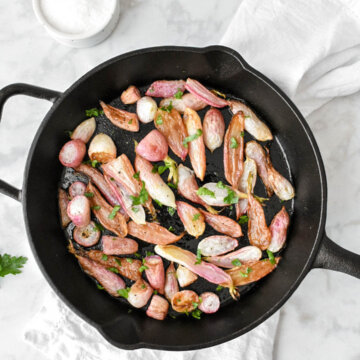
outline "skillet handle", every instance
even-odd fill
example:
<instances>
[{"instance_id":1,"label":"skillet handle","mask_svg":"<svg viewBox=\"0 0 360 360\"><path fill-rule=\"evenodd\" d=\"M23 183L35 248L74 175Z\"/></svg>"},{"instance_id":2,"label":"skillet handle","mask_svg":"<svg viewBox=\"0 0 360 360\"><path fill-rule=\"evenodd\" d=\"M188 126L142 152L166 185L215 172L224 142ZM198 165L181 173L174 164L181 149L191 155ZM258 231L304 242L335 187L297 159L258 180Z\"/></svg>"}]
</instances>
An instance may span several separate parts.
<instances>
[{"instance_id":1,"label":"skillet handle","mask_svg":"<svg viewBox=\"0 0 360 360\"><path fill-rule=\"evenodd\" d=\"M320 268L332 270L342 272L351 275L360 279L360 255L356 254L345 249L341 247L328 238L326 234L324 234L321 245L314 262L312 268Z\"/></svg>"},{"instance_id":2,"label":"skillet handle","mask_svg":"<svg viewBox=\"0 0 360 360\"><path fill-rule=\"evenodd\" d=\"M5 102L11 97L17 95L25 95L33 97L50 101L54 103L60 97L62 93L52 90L31 85L27 84L20 83L16 83L7 86L0 90L0 121L1 119L2 112ZM0 193L8 196L16 200L21 201L21 190L16 188L0 179Z\"/></svg>"}]
</instances>

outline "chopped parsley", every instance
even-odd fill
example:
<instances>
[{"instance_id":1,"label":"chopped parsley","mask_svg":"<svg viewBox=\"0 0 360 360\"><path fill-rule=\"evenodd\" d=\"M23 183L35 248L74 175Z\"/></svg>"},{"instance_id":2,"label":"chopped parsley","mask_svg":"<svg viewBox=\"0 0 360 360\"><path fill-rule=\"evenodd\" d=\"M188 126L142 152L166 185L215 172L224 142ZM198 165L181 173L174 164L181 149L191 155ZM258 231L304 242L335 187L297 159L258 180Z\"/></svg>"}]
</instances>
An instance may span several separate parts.
<instances>
[{"instance_id":1,"label":"chopped parsley","mask_svg":"<svg viewBox=\"0 0 360 360\"><path fill-rule=\"evenodd\" d=\"M165 107L166 106L161 107L160 110L165 111L169 113L170 113L173 108L172 103L172 102L171 100L169 105Z\"/></svg>"},{"instance_id":2,"label":"chopped parsley","mask_svg":"<svg viewBox=\"0 0 360 360\"><path fill-rule=\"evenodd\" d=\"M110 268L106 269L114 273L118 274L119 272L117 268L113 267L108 267Z\"/></svg>"},{"instance_id":3,"label":"chopped parsley","mask_svg":"<svg viewBox=\"0 0 360 360\"><path fill-rule=\"evenodd\" d=\"M143 283L141 286L142 289L145 289L146 287L145 283L144 285Z\"/></svg>"},{"instance_id":4,"label":"chopped parsley","mask_svg":"<svg viewBox=\"0 0 360 360\"><path fill-rule=\"evenodd\" d=\"M132 207L132 211L135 213L139 212L139 208L137 207Z\"/></svg>"},{"instance_id":5,"label":"chopped parsley","mask_svg":"<svg viewBox=\"0 0 360 360\"><path fill-rule=\"evenodd\" d=\"M131 125L133 121L131 118L128 122L129 125Z\"/></svg>"},{"instance_id":6,"label":"chopped parsley","mask_svg":"<svg viewBox=\"0 0 360 360\"><path fill-rule=\"evenodd\" d=\"M216 287L216 291L221 291L223 288L223 286L219 285Z\"/></svg>"},{"instance_id":7,"label":"chopped parsley","mask_svg":"<svg viewBox=\"0 0 360 360\"><path fill-rule=\"evenodd\" d=\"M126 258L126 261L129 263L133 263L133 259L129 258Z\"/></svg>"},{"instance_id":8,"label":"chopped parsley","mask_svg":"<svg viewBox=\"0 0 360 360\"><path fill-rule=\"evenodd\" d=\"M128 294L130 290L130 288L124 288L126 289L121 289L117 290L117 293L122 297L126 298L126 299L128 298Z\"/></svg>"},{"instance_id":9,"label":"chopped parsley","mask_svg":"<svg viewBox=\"0 0 360 360\"><path fill-rule=\"evenodd\" d=\"M138 179L139 179L140 171L136 172L133 176L133 178Z\"/></svg>"},{"instance_id":10,"label":"chopped parsley","mask_svg":"<svg viewBox=\"0 0 360 360\"><path fill-rule=\"evenodd\" d=\"M244 131L241 131L240 136L243 137L244 137L245 134Z\"/></svg>"},{"instance_id":11,"label":"chopped parsley","mask_svg":"<svg viewBox=\"0 0 360 360\"><path fill-rule=\"evenodd\" d=\"M141 256L141 254L137 252L135 252L134 255L136 258L140 258Z\"/></svg>"},{"instance_id":12,"label":"chopped parsley","mask_svg":"<svg viewBox=\"0 0 360 360\"><path fill-rule=\"evenodd\" d=\"M102 225L98 223L93 223L95 224L93 228L94 231L104 231L105 229Z\"/></svg>"},{"instance_id":13,"label":"chopped parsley","mask_svg":"<svg viewBox=\"0 0 360 360\"><path fill-rule=\"evenodd\" d=\"M200 195L204 195L211 196L213 198L215 198L215 194L214 192L210 190L205 187L201 187L197 190L196 194L202 196Z\"/></svg>"},{"instance_id":14,"label":"chopped parsley","mask_svg":"<svg viewBox=\"0 0 360 360\"><path fill-rule=\"evenodd\" d=\"M196 261L195 264L201 264L202 260L201 255L201 250L199 249L197 249Z\"/></svg>"},{"instance_id":15,"label":"chopped parsley","mask_svg":"<svg viewBox=\"0 0 360 360\"><path fill-rule=\"evenodd\" d=\"M226 190L227 188L228 195L223 199L226 204L234 204L238 203L239 198L238 197L234 191L231 188L227 187Z\"/></svg>"},{"instance_id":16,"label":"chopped parsley","mask_svg":"<svg viewBox=\"0 0 360 360\"><path fill-rule=\"evenodd\" d=\"M192 302L192 304L195 310L197 308L199 304L196 302Z\"/></svg>"},{"instance_id":17,"label":"chopped parsley","mask_svg":"<svg viewBox=\"0 0 360 360\"><path fill-rule=\"evenodd\" d=\"M231 263L233 264L231 265L237 266L241 266L242 265L239 259L234 259Z\"/></svg>"},{"instance_id":18,"label":"chopped parsley","mask_svg":"<svg viewBox=\"0 0 360 360\"><path fill-rule=\"evenodd\" d=\"M141 273L145 270L149 269L146 265L142 265L139 269L140 274Z\"/></svg>"},{"instance_id":19,"label":"chopped parsley","mask_svg":"<svg viewBox=\"0 0 360 360\"><path fill-rule=\"evenodd\" d=\"M145 203L148 199L148 193L145 187L145 184L143 180L142 182L142 186L141 190L139 194L140 195L136 197L131 195L130 194L130 198L132 199L132 205L140 205Z\"/></svg>"},{"instance_id":20,"label":"chopped parsley","mask_svg":"<svg viewBox=\"0 0 360 360\"><path fill-rule=\"evenodd\" d=\"M234 137L231 137L230 142L230 148L234 149L238 147L239 145L237 141Z\"/></svg>"},{"instance_id":21,"label":"chopped parsley","mask_svg":"<svg viewBox=\"0 0 360 360\"><path fill-rule=\"evenodd\" d=\"M201 129L197 129L195 133L187 137L183 140L183 144L186 148L188 147L188 143L192 141L197 139L198 138L203 134L203 131Z\"/></svg>"},{"instance_id":22,"label":"chopped parsley","mask_svg":"<svg viewBox=\"0 0 360 360\"><path fill-rule=\"evenodd\" d=\"M90 117L102 115L104 113L103 110L100 110L96 108L90 108L92 109L85 110L85 113L87 117Z\"/></svg>"},{"instance_id":23,"label":"chopped parsley","mask_svg":"<svg viewBox=\"0 0 360 360\"><path fill-rule=\"evenodd\" d=\"M169 214L172 216L174 215L176 211L175 208L171 207L168 207L167 209Z\"/></svg>"},{"instance_id":24,"label":"chopped parsley","mask_svg":"<svg viewBox=\"0 0 360 360\"><path fill-rule=\"evenodd\" d=\"M157 204L160 208L161 207L164 206L162 204L159 200L155 199L153 199Z\"/></svg>"},{"instance_id":25,"label":"chopped parsley","mask_svg":"<svg viewBox=\"0 0 360 360\"><path fill-rule=\"evenodd\" d=\"M274 255L270 250L266 250L268 257L272 265L273 263L273 265L277 263L276 262Z\"/></svg>"},{"instance_id":26,"label":"chopped parsley","mask_svg":"<svg viewBox=\"0 0 360 360\"><path fill-rule=\"evenodd\" d=\"M201 214L200 213L196 213L196 215L195 213L192 219L192 221L197 221L200 217Z\"/></svg>"},{"instance_id":27,"label":"chopped parsley","mask_svg":"<svg viewBox=\"0 0 360 360\"><path fill-rule=\"evenodd\" d=\"M201 310L197 309L195 309L195 310L191 312L192 317L193 317L198 320L202 319L201 318L201 312L202 314Z\"/></svg>"},{"instance_id":28,"label":"chopped parsley","mask_svg":"<svg viewBox=\"0 0 360 360\"><path fill-rule=\"evenodd\" d=\"M183 95L183 92L180 90L178 90L176 94L173 96L177 99L181 99Z\"/></svg>"},{"instance_id":29,"label":"chopped parsley","mask_svg":"<svg viewBox=\"0 0 360 360\"><path fill-rule=\"evenodd\" d=\"M114 259L117 264L121 267L122 265L121 266L121 261L117 258Z\"/></svg>"},{"instance_id":30,"label":"chopped parsley","mask_svg":"<svg viewBox=\"0 0 360 360\"><path fill-rule=\"evenodd\" d=\"M101 206L97 205L91 207L93 211L94 210L100 210L101 208Z\"/></svg>"},{"instance_id":31,"label":"chopped parsley","mask_svg":"<svg viewBox=\"0 0 360 360\"><path fill-rule=\"evenodd\" d=\"M89 198L90 198L94 197L94 193L92 192L85 192L84 195Z\"/></svg>"},{"instance_id":32,"label":"chopped parsley","mask_svg":"<svg viewBox=\"0 0 360 360\"><path fill-rule=\"evenodd\" d=\"M155 254L153 252L147 251L146 252L146 256L149 257L147 256L152 256Z\"/></svg>"},{"instance_id":33,"label":"chopped parsley","mask_svg":"<svg viewBox=\"0 0 360 360\"><path fill-rule=\"evenodd\" d=\"M171 226L167 229L169 230L167 231L174 232L175 228L174 230L173 226Z\"/></svg>"},{"instance_id":34,"label":"chopped parsley","mask_svg":"<svg viewBox=\"0 0 360 360\"><path fill-rule=\"evenodd\" d=\"M104 287L98 284L96 284L98 289L101 290L105 289L104 288Z\"/></svg>"},{"instance_id":35,"label":"chopped parsley","mask_svg":"<svg viewBox=\"0 0 360 360\"><path fill-rule=\"evenodd\" d=\"M238 221L239 224L244 224L248 222L249 220L248 216L247 215L243 215L242 217L241 215Z\"/></svg>"},{"instance_id":36,"label":"chopped parsley","mask_svg":"<svg viewBox=\"0 0 360 360\"><path fill-rule=\"evenodd\" d=\"M154 295L157 295L158 293L157 289L156 291L155 289L153 292Z\"/></svg>"},{"instance_id":37,"label":"chopped parsley","mask_svg":"<svg viewBox=\"0 0 360 360\"><path fill-rule=\"evenodd\" d=\"M167 183L167 184L170 188L177 189L177 185L174 184L170 182Z\"/></svg>"},{"instance_id":38,"label":"chopped parsley","mask_svg":"<svg viewBox=\"0 0 360 360\"><path fill-rule=\"evenodd\" d=\"M113 220L115 218L116 214L121 208L121 206L119 205L115 205L112 210L110 214L108 216L109 219Z\"/></svg>"},{"instance_id":39,"label":"chopped parsley","mask_svg":"<svg viewBox=\"0 0 360 360\"><path fill-rule=\"evenodd\" d=\"M96 160L92 160L91 162L91 166L94 168L95 168L101 164L98 160L94 159Z\"/></svg>"},{"instance_id":40,"label":"chopped parsley","mask_svg":"<svg viewBox=\"0 0 360 360\"><path fill-rule=\"evenodd\" d=\"M109 260L108 259L108 256L105 254L103 254L101 259L105 261Z\"/></svg>"},{"instance_id":41,"label":"chopped parsley","mask_svg":"<svg viewBox=\"0 0 360 360\"><path fill-rule=\"evenodd\" d=\"M241 271L239 272L240 276L244 277L248 277L248 275L252 270L251 268L247 267L245 273L241 272Z\"/></svg>"},{"instance_id":42,"label":"chopped parsley","mask_svg":"<svg viewBox=\"0 0 360 360\"><path fill-rule=\"evenodd\" d=\"M158 115L156 119L156 124L161 125L163 124L163 120L161 115Z\"/></svg>"},{"instance_id":43,"label":"chopped parsley","mask_svg":"<svg viewBox=\"0 0 360 360\"><path fill-rule=\"evenodd\" d=\"M219 181L216 186L221 189L226 189L227 188L225 184L221 181Z\"/></svg>"}]
</instances>

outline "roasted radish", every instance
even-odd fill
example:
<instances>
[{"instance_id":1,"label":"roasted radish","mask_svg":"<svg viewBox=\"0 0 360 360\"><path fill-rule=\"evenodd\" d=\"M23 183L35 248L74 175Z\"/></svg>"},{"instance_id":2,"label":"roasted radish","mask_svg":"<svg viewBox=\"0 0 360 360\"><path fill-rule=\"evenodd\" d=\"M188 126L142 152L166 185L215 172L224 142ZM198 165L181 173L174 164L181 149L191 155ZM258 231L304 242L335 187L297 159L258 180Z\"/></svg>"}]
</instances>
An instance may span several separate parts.
<instances>
[{"instance_id":1,"label":"roasted radish","mask_svg":"<svg viewBox=\"0 0 360 360\"><path fill-rule=\"evenodd\" d=\"M77 182L72 183L68 190L69 192L70 197L73 198L78 195L84 195L84 194L86 190L86 184L80 181L75 181Z\"/></svg>"},{"instance_id":2,"label":"roasted radish","mask_svg":"<svg viewBox=\"0 0 360 360\"><path fill-rule=\"evenodd\" d=\"M152 83L146 92L147 97L148 96L155 97L163 97L161 98L173 97L176 93L181 92L183 93L185 90L185 81L183 80L159 80Z\"/></svg>"},{"instance_id":3,"label":"roasted radish","mask_svg":"<svg viewBox=\"0 0 360 360\"><path fill-rule=\"evenodd\" d=\"M66 191L60 188L58 192L58 200L60 215L61 225L64 229L71 221L67 213L67 208L69 201Z\"/></svg>"},{"instance_id":4,"label":"roasted radish","mask_svg":"<svg viewBox=\"0 0 360 360\"><path fill-rule=\"evenodd\" d=\"M149 306L147 310L146 311L147 316L148 316L157 320L164 320L168 312L169 304L167 300L166 300L162 297L158 295L153 295Z\"/></svg>"},{"instance_id":5,"label":"roasted radish","mask_svg":"<svg viewBox=\"0 0 360 360\"><path fill-rule=\"evenodd\" d=\"M197 280L198 278L198 276L191 271L185 267L181 265L179 265L176 271L176 276L178 280L180 287L185 287L191 284Z\"/></svg>"},{"instance_id":6,"label":"roasted radish","mask_svg":"<svg viewBox=\"0 0 360 360\"><path fill-rule=\"evenodd\" d=\"M120 97L121 101L125 104L133 104L137 102L141 97L140 92L135 86L132 85L127 88L127 89L123 91Z\"/></svg>"},{"instance_id":7,"label":"roasted radish","mask_svg":"<svg viewBox=\"0 0 360 360\"><path fill-rule=\"evenodd\" d=\"M59 155L59 159L62 165L66 167L76 167L80 165L86 153L86 147L84 142L80 140L76 139L76 140L67 141L60 151Z\"/></svg>"},{"instance_id":8,"label":"roasted radish","mask_svg":"<svg viewBox=\"0 0 360 360\"><path fill-rule=\"evenodd\" d=\"M109 255L121 255L132 254L138 251L138 245L136 241L132 239L126 238L116 237L107 235L103 235L105 236L102 236L102 246L104 254Z\"/></svg>"},{"instance_id":9,"label":"roasted radish","mask_svg":"<svg viewBox=\"0 0 360 360\"><path fill-rule=\"evenodd\" d=\"M276 252L280 250L284 246L286 239L287 227L288 229L290 219L288 214L284 206L283 206L281 210L276 214L271 223L269 228L271 233L271 240L270 244L268 248L271 252Z\"/></svg>"},{"instance_id":10,"label":"roasted radish","mask_svg":"<svg viewBox=\"0 0 360 360\"><path fill-rule=\"evenodd\" d=\"M227 236L221 235L213 235L215 236L210 236L200 241L198 245L198 249L200 250L202 255L207 256L214 256L223 254L233 250L238 246L238 241L235 239Z\"/></svg>"},{"instance_id":11,"label":"roasted radish","mask_svg":"<svg viewBox=\"0 0 360 360\"><path fill-rule=\"evenodd\" d=\"M217 108L212 108L206 112L203 123L203 130L204 142L207 148L212 152L217 148L218 148L222 145L224 136L225 128L225 123L222 114Z\"/></svg>"},{"instance_id":12,"label":"roasted radish","mask_svg":"<svg viewBox=\"0 0 360 360\"><path fill-rule=\"evenodd\" d=\"M95 119L94 117L91 118L86 120L79 124L75 129L71 135L71 139L73 140L77 139L82 141L86 144L90 139L94 132L96 128L96 124Z\"/></svg>"},{"instance_id":13,"label":"roasted radish","mask_svg":"<svg viewBox=\"0 0 360 360\"><path fill-rule=\"evenodd\" d=\"M148 280L150 284L153 289L158 291L160 294L164 294L165 276L164 267L163 262L160 256L156 255L152 255L146 257L143 262L145 269L145 273Z\"/></svg>"},{"instance_id":14,"label":"roasted radish","mask_svg":"<svg viewBox=\"0 0 360 360\"><path fill-rule=\"evenodd\" d=\"M83 195L78 195L73 198L69 203L67 207L67 213L70 219L71 219L75 226L82 227L87 226L90 222L90 203L87 197Z\"/></svg>"},{"instance_id":15,"label":"roasted radish","mask_svg":"<svg viewBox=\"0 0 360 360\"><path fill-rule=\"evenodd\" d=\"M193 304L199 304L199 298L197 294L193 291L191 290L184 290L179 292L174 295L171 301L172 308L176 311L182 313L186 313L190 312L194 310L196 305Z\"/></svg>"},{"instance_id":16,"label":"roasted radish","mask_svg":"<svg viewBox=\"0 0 360 360\"><path fill-rule=\"evenodd\" d=\"M183 95L180 99L172 97L163 99L160 103L160 107L166 108L170 106L170 105L176 110L181 113L185 113L184 112L186 108L190 108L196 111L197 111L201 110L207 106L207 104L192 94L188 93Z\"/></svg>"},{"instance_id":17,"label":"roasted radish","mask_svg":"<svg viewBox=\"0 0 360 360\"><path fill-rule=\"evenodd\" d=\"M205 225L204 216L197 209L190 205L186 203L181 201L176 201L177 208L177 212L188 234L197 238L203 234L205 230Z\"/></svg>"},{"instance_id":18,"label":"roasted radish","mask_svg":"<svg viewBox=\"0 0 360 360\"><path fill-rule=\"evenodd\" d=\"M166 140L162 133L157 130L153 130L147 134L139 143L136 148L136 153L138 154L147 160L152 162L161 161L165 159L168 153L168 145Z\"/></svg>"},{"instance_id":19,"label":"roasted radish","mask_svg":"<svg viewBox=\"0 0 360 360\"><path fill-rule=\"evenodd\" d=\"M175 268L173 262L171 262L166 271L165 278L165 282L164 293L166 298L171 302L173 295L179 291L179 288L176 276Z\"/></svg>"},{"instance_id":20,"label":"roasted radish","mask_svg":"<svg viewBox=\"0 0 360 360\"><path fill-rule=\"evenodd\" d=\"M139 120L143 123L148 123L154 120L157 110L157 105L155 101L150 97L146 96L144 97L143 97L137 101L137 109L136 109Z\"/></svg>"},{"instance_id":21,"label":"roasted radish","mask_svg":"<svg viewBox=\"0 0 360 360\"><path fill-rule=\"evenodd\" d=\"M220 307L220 301L219 296L212 292L205 292L200 295L201 300L198 307L202 312L209 314L217 312Z\"/></svg>"},{"instance_id":22,"label":"roasted radish","mask_svg":"<svg viewBox=\"0 0 360 360\"><path fill-rule=\"evenodd\" d=\"M75 227L73 234L73 237L76 242L81 245L85 247L88 247L93 246L98 243L101 233L96 229L95 224L92 220L89 224L83 227Z\"/></svg>"},{"instance_id":23,"label":"roasted radish","mask_svg":"<svg viewBox=\"0 0 360 360\"><path fill-rule=\"evenodd\" d=\"M95 160L101 163L106 163L116 158L116 147L112 139L107 135L102 133L98 133L92 140L89 146L88 153L89 157L92 161Z\"/></svg>"},{"instance_id":24,"label":"roasted radish","mask_svg":"<svg viewBox=\"0 0 360 360\"><path fill-rule=\"evenodd\" d=\"M146 305L153 293L153 289L151 287L145 280L141 279L139 279L131 286L127 299L130 304L136 308L140 308Z\"/></svg>"}]
</instances>

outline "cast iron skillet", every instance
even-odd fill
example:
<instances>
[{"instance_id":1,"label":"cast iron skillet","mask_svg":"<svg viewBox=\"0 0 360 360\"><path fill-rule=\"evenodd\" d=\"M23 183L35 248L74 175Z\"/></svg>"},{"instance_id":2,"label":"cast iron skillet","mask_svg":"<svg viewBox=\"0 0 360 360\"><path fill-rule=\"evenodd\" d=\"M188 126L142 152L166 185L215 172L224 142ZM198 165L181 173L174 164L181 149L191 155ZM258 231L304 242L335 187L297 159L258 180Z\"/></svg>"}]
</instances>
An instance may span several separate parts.
<instances>
[{"instance_id":1,"label":"cast iron skillet","mask_svg":"<svg viewBox=\"0 0 360 360\"><path fill-rule=\"evenodd\" d=\"M242 335L261 323L281 307L312 268L324 268L343 272L360 278L360 256L343 249L330 240L325 233L327 189L324 168L318 147L308 125L295 106L280 89L264 76L249 66L237 52L225 47L214 46L201 49L182 47L161 47L138 50L114 58L98 66L89 72L63 93L24 84L12 84L0 90L0 114L6 100L13 95L21 94L52 101L54 104L41 124L31 147L26 165L22 191L0 180L0 192L22 202L25 222L30 243L35 257L48 282L67 305L85 320L94 326L113 345L126 349L134 349L143 347L171 350L189 350L212 346ZM214 315L205 317L200 321L184 317L173 320L157 321L149 318L141 311L128 312L128 307L97 290L92 281L81 272L73 256L68 253L64 244L64 235L59 224L57 204L57 189L62 170L58 157L59 150L67 139L64 131L75 127L84 116L84 109L96 107L99 99L110 101L116 97L130 84L146 84L158 79L183 79L189 76L195 78L207 85L246 100L251 107L271 126L277 145L286 155L285 161L290 171L297 195L291 206L294 212L283 259L275 272L261 281L254 291L250 291L237 302L231 302Z\"/></svg>"}]
</instances>

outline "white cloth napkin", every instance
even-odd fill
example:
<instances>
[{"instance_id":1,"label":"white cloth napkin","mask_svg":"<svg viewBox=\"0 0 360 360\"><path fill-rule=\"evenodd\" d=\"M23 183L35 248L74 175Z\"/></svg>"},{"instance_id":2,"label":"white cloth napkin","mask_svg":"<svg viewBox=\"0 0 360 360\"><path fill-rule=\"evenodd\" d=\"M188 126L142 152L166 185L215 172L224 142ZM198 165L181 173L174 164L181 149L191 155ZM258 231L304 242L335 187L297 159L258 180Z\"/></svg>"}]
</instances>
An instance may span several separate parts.
<instances>
[{"instance_id":1,"label":"white cloth napkin","mask_svg":"<svg viewBox=\"0 0 360 360\"><path fill-rule=\"evenodd\" d=\"M243 0L240 5L223 38L221 44L234 48L255 68L262 72L274 81L293 99L305 116L335 97L350 94L360 90L360 2L353 0L265 0ZM183 352L172 352L143 349L132 351L120 350L107 343L97 331L68 309L57 297L54 293L50 292L41 310L25 328L24 338L51 359L63 360L68 359L111 360L117 357L123 359L176 359L212 360L221 357L227 359L255 360L259 359L268 360L272 359L273 344L280 313L274 315L264 323L246 335L221 345L199 351Z\"/></svg>"}]
</instances>

